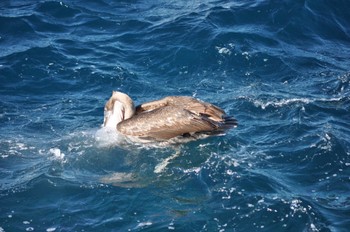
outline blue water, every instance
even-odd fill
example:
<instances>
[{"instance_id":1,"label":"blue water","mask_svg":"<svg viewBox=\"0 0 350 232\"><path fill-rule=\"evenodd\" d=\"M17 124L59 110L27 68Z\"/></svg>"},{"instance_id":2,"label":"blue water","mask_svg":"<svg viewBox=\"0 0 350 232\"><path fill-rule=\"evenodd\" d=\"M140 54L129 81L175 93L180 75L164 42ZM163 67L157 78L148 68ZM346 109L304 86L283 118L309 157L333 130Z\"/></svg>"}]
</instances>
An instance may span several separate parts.
<instances>
[{"instance_id":1,"label":"blue water","mask_svg":"<svg viewBox=\"0 0 350 232\"><path fill-rule=\"evenodd\" d=\"M349 231L350 223L350 2L345 0L333 1L324 0L248 1L114 1L108 0L86 1L18 1L1 1L0 9L0 231L221 231ZM113 89L130 94L137 104L169 95L189 95L216 104L238 119L239 126L225 135L188 143L181 146L149 147L131 144L122 146L113 143L113 135L102 142L95 137L103 121L103 108ZM169 162L159 173L154 170L170 157Z\"/></svg>"}]
</instances>

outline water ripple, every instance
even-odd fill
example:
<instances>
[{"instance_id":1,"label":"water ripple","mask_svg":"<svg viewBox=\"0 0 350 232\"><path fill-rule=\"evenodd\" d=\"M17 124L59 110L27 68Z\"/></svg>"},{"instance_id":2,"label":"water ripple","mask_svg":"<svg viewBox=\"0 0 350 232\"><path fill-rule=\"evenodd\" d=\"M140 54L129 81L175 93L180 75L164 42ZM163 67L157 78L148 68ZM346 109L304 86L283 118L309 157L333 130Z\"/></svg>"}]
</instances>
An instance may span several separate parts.
<instances>
[{"instance_id":1,"label":"water ripple","mask_svg":"<svg viewBox=\"0 0 350 232\"><path fill-rule=\"evenodd\" d=\"M346 1L340 1L335 4L325 1L285 1L281 2L253 1L230 2L222 1L159 1L152 2L99 0L91 2L77 1L6 1L0 3L0 178L0 231L41 230L45 231L74 230L133 230L222 231L282 230L305 231L341 231L349 228L349 200L346 194L349 190L349 112L350 108L349 87L349 20ZM137 104L169 95L189 95L214 103L239 120L239 127L223 136L193 142L177 147L136 146L117 142L106 135L107 144L101 144L96 135L103 120L103 106L113 89L127 92Z\"/></svg>"}]
</instances>

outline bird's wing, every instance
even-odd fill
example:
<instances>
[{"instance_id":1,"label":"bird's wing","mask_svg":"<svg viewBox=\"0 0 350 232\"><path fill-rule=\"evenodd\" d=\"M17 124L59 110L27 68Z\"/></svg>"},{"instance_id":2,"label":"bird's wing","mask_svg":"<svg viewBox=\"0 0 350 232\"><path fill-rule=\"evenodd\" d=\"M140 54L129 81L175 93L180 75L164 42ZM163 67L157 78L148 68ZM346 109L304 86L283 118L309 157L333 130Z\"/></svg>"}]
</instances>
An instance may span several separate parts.
<instances>
[{"instance_id":1,"label":"bird's wing","mask_svg":"<svg viewBox=\"0 0 350 232\"><path fill-rule=\"evenodd\" d=\"M148 102L137 106L136 109L136 114L139 114L146 111L150 111L164 107L168 104L166 98L163 99L155 101Z\"/></svg>"},{"instance_id":2,"label":"bird's wing","mask_svg":"<svg viewBox=\"0 0 350 232\"><path fill-rule=\"evenodd\" d=\"M221 122L226 115L224 111L220 108L214 105L197 99L192 97L184 96L169 96L160 100L144 103L136 107L136 115L145 111L150 111L161 108L167 106L177 107L185 109L197 115L201 115L205 116L214 121Z\"/></svg>"},{"instance_id":3,"label":"bird's wing","mask_svg":"<svg viewBox=\"0 0 350 232\"><path fill-rule=\"evenodd\" d=\"M188 133L214 131L218 126L217 124L205 117L202 117L182 108L170 106L166 106L154 110L138 114L127 120L120 122L117 126L118 131L125 135L136 136L146 138L151 138L159 140L165 140Z\"/></svg>"},{"instance_id":4,"label":"bird's wing","mask_svg":"<svg viewBox=\"0 0 350 232\"><path fill-rule=\"evenodd\" d=\"M194 102L190 105L186 105L184 108L198 115L206 116L207 117L212 120L219 122L222 121L223 117L225 116L225 112L223 110L216 106L209 103L198 101Z\"/></svg>"}]
</instances>

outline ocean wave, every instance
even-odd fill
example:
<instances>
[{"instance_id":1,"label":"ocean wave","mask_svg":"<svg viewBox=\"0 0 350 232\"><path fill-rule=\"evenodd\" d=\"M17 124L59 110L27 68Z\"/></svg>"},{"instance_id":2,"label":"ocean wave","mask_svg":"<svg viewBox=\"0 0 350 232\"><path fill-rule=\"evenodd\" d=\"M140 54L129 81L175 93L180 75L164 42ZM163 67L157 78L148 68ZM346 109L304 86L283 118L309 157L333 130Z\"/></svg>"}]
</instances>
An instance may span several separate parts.
<instances>
[{"instance_id":1,"label":"ocean wave","mask_svg":"<svg viewBox=\"0 0 350 232\"><path fill-rule=\"evenodd\" d=\"M326 98L300 98L280 99L270 100L254 99L247 97L243 96L245 97L238 97L238 99L243 99L253 103L255 106L260 108L264 110L268 108L284 108L282 107L297 105L295 106L303 107L309 104L318 104L323 105L332 104L336 104L340 103L346 107L347 103L350 99L348 97Z\"/></svg>"},{"instance_id":2,"label":"ocean wave","mask_svg":"<svg viewBox=\"0 0 350 232\"><path fill-rule=\"evenodd\" d=\"M349 153L349 49L348 2L340 1L335 4L325 1L288 1L279 2L257 1L157 1L153 2L100 0L94 1L29 1L1 1L0 6L0 96L0 200L1 204L0 231L41 230L47 231L72 230L142 230L225 231L230 230L253 231L277 231L289 229L295 231L316 231L343 230L349 227L348 183ZM136 104L170 95L189 95L217 104L239 120L239 126L225 135L187 143L176 150L169 146L146 146L124 143L115 131L106 132L99 128L103 120L103 106L112 90L120 90L134 97Z\"/></svg>"}]
</instances>

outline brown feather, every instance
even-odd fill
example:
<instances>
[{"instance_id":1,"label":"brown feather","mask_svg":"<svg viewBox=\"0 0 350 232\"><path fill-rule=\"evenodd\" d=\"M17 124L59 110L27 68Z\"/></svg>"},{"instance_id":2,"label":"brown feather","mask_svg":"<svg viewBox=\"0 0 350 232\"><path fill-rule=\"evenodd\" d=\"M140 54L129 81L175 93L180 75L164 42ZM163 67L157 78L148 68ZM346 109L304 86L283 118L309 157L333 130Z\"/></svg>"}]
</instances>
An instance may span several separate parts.
<instances>
[{"instance_id":1,"label":"brown feather","mask_svg":"<svg viewBox=\"0 0 350 232\"><path fill-rule=\"evenodd\" d=\"M162 139L168 139L185 134L186 133L191 133L205 131L210 131L216 128L216 125L207 120L203 120L200 116L194 114L187 110L177 107L170 106L166 106L155 110L136 115L130 119L120 122L117 126L118 131L126 135L136 136L141 137L147 138Z\"/></svg>"}]
</instances>

